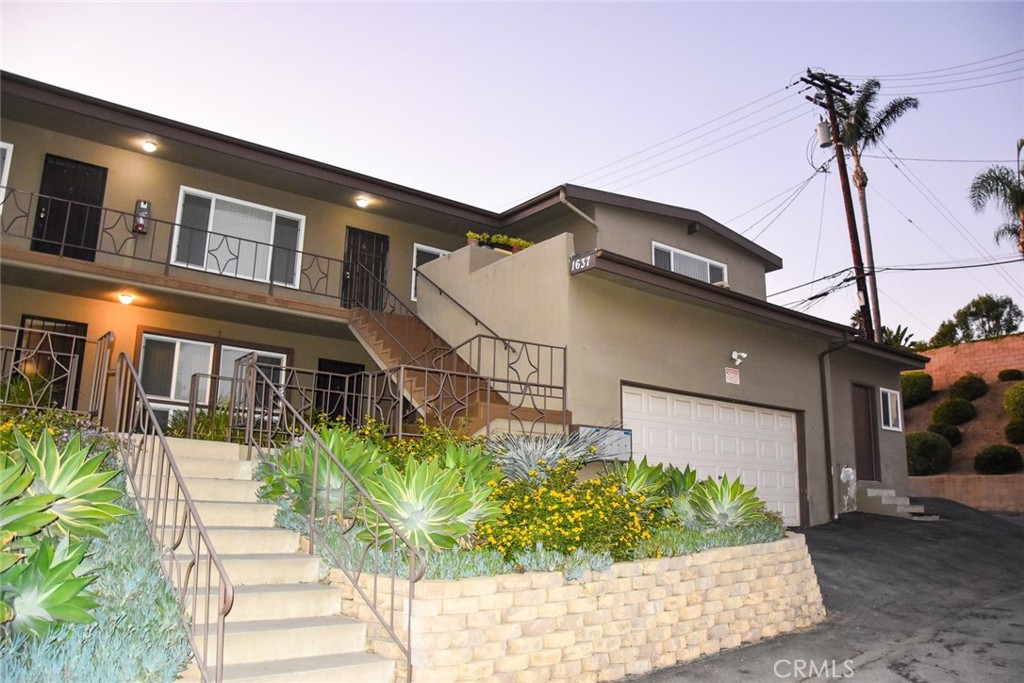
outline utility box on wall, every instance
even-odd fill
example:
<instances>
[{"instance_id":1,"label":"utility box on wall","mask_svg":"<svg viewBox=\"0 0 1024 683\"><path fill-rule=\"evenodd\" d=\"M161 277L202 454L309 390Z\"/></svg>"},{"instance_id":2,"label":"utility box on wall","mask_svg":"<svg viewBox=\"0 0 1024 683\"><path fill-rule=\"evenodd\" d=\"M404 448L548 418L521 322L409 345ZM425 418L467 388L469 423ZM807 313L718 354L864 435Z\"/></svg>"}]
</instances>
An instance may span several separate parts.
<instances>
[{"instance_id":1,"label":"utility box on wall","mask_svg":"<svg viewBox=\"0 0 1024 683\"><path fill-rule=\"evenodd\" d=\"M628 429L583 425L574 425L572 430L583 436L589 436L601 433L605 433L602 440L601 459L610 460L629 460L632 456L632 432Z\"/></svg>"}]
</instances>

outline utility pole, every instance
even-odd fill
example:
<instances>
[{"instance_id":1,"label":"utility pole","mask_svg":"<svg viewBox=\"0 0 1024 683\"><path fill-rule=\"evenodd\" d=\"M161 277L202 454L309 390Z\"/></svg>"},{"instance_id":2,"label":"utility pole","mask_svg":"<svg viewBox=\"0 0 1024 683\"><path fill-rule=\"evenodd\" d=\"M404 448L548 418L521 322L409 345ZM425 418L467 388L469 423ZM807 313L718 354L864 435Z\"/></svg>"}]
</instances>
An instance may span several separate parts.
<instances>
[{"instance_id":1,"label":"utility pole","mask_svg":"<svg viewBox=\"0 0 1024 683\"><path fill-rule=\"evenodd\" d=\"M865 337L870 340L874 338L873 326L865 273L863 264L849 179L845 159L845 152L840 136L840 131L835 106L835 91L851 97L855 92L849 82L830 74L808 71L801 81L815 88L819 91L814 97L806 96L809 101L824 108L828 113L831 132L844 201L858 294L858 300Z\"/></svg>"}]
</instances>

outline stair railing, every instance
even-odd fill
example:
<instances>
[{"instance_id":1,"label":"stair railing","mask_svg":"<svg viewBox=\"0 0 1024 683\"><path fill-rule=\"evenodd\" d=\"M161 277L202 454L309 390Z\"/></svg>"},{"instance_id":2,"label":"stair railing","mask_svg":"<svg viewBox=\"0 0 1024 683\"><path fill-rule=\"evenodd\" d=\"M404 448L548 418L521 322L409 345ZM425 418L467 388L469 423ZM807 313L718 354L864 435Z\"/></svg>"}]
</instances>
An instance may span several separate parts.
<instances>
[{"instance_id":1,"label":"stair railing","mask_svg":"<svg viewBox=\"0 0 1024 683\"><path fill-rule=\"evenodd\" d=\"M115 431L122 437L119 448L127 478L143 516L163 572L172 585L182 610L196 662L204 680L223 681L225 620L234 602L233 585L202 521L136 371L126 354L120 354L116 368L116 410Z\"/></svg>"},{"instance_id":2,"label":"stair railing","mask_svg":"<svg viewBox=\"0 0 1024 683\"><path fill-rule=\"evenodd\" d=\"M88 411L97 421L102 422L106 399L108 378L110 374L110 368L115 337L113 331L109 331L98 339L97 344L88 404Z\"/></svg>"},{"instance_id":3,"label":"stair railing","mask_svg":"<svg viewBox=\"0 0 1024 683\"><path fill-rule=\"evenodd\" d=\"M411 606L415 584L425 574L426 560L359 482L341 463L319 435L289 402L281 388L258 366L256 354L248 354L236 360L228 411L234 421L239 419L244 427L245 442L261 461L272 462L282 446L297 446L307 449L304 461L312 465L309 484L314 495L310 495L307 532L309 554L315 554L330 530L340 531L341 536L354 531L358 519L375 519L375 525L362 527L368 546L348 563L337 563L359 596L375 617L378 625L404 656L407 674L411 682ZM399 591L399 567L405 561L408 567L407 584ZM359 579L369 577L365 583Z\"/></svg>"}]
</instances>

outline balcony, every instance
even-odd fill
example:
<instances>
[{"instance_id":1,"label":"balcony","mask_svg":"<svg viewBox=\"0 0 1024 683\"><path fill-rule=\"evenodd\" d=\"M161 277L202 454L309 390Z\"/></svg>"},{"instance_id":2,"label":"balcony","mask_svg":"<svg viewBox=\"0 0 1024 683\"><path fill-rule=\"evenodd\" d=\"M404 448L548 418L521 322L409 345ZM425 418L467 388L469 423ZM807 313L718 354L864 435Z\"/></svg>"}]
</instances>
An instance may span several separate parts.
<instances>
[{"instance_id":1,"label":"balcony","mask_svg":"<svg viewBox=\"0 0 1024 683\"><path fill-rule=\"evenodd\" d=\"M3 188L0 218L0 236L5 268L17 267L31 271L56 271L81 279L125 282L172 291L186 290L214 297L226 297L238 302L279 304L282 300L301 309L323 313L323 309L348 308L360 291L372 288L375 284L363 281L364 270L353 268L343 260L273 244L150 218L141 220L131 213L103 207L87 205L10 188ZM33 286L40 280L27 274L11 283ZM59 282L48 282L48 289L60 288Z\"/></svg>"}]
</instances>

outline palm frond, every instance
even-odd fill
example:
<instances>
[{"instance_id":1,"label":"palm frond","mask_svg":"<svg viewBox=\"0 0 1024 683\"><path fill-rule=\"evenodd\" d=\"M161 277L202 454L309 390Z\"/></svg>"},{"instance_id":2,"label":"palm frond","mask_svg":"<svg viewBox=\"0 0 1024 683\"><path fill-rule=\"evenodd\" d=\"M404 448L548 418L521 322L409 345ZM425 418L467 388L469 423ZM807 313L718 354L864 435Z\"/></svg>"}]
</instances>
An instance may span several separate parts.
<instances>
[{"instance_id":1,"label":"palm frond","mask_svg":"<svg viewBox=\"0 0 1024 683\"><path fill-rule=\"evenodd\" d=\"M1000 210L1010 217L1016 216L1024 205L1024 191L1013 170L1008 167L1000 165L994 165L976 175L971 184L968 195L973 208L977 212L982 212L990 201L997 203Z\"/></svg>"}]
</instances>

